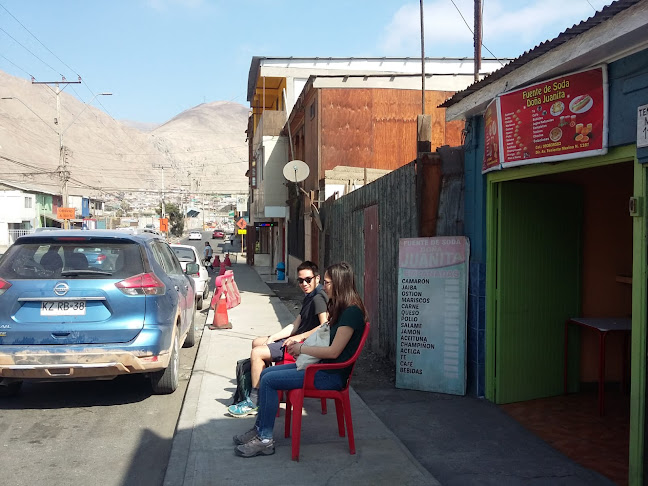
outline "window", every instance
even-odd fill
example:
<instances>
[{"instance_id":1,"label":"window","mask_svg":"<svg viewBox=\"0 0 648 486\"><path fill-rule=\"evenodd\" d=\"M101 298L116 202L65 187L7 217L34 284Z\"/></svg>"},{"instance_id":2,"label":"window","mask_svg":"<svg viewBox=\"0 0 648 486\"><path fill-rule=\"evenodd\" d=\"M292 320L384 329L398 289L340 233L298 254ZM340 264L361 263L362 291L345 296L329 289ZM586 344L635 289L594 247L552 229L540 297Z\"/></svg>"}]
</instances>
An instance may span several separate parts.
<instances>
[{"instance_id":1,"label":"window","mask_svg":"<svg viewBox=\"0 0 648 486\"><path fill-rule=\"evenodd\" d=\"M32 208L32 198L30 197L25 197L25 208Z\"/></svg>"}]
</instances>

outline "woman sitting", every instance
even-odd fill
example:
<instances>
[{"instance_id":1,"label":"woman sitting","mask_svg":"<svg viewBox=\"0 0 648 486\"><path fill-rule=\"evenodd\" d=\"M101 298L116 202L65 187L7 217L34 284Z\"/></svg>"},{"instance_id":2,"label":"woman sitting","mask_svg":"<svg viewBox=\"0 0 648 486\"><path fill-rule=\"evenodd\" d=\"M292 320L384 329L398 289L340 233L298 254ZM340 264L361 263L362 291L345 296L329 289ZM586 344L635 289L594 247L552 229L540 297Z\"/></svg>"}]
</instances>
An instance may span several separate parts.
<instances>
[{"instance_id":1,"label":"woman sitting","mask_svg":"<svg viewBox=\"0 0 648 486\"><path fill-rule=\"evenodd\" d=\"M329 296L328 307L329 319L328 324L321 324L330 326L330 345L319 347L295 343L289 346L288 352L296 357L303 353L319 358L322 362L329 363L343 362L351 358L358 348L366 324L366 311L355 285L354 275L351 266L345 261L326 268L323 281L324 289ZM244 457L275 454L275 447L273 436L273 430L275 419L279 405L278 390L289 390L303 387L305 370L296 370L296 363L265 368L262 372L259 387L258 404L259 408L255 426L243 434L234 436L233 440L236 445L235 454ZM330 370L321 370L316 373L314 383L316 388L324 390L341 390L346 384L350 372L349 368Z\"/></svg>"}]
</instances>

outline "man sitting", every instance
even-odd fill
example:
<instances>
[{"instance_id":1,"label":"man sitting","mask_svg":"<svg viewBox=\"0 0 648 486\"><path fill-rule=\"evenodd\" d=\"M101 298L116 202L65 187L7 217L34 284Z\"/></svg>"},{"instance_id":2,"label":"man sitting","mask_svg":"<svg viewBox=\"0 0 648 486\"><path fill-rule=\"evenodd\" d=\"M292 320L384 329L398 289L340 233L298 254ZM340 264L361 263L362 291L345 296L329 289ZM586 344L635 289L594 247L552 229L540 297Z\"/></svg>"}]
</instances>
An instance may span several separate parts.
<instances>
[{"instance_id":1,"label":"man sitting","mask_svg":"<svg viewBox=\"0 0 648 486\"><path fill-rule=\"evenodd\" d=\"M328 298L320 282L318 266L310 261L304 261L297 269L298 281L300 288L305 294L300 313L293 322L271 336L255 338L252 343L252 350L250 355L252 390L248 399L228 407L229 414L235 417L242 417L257 413L257 407L258 389L261 373L269 361L275 362L284 360L284 348L293 343L302 341L315 331L320 325L327 321L327 306Z\"/></svg>"}]
</instances>

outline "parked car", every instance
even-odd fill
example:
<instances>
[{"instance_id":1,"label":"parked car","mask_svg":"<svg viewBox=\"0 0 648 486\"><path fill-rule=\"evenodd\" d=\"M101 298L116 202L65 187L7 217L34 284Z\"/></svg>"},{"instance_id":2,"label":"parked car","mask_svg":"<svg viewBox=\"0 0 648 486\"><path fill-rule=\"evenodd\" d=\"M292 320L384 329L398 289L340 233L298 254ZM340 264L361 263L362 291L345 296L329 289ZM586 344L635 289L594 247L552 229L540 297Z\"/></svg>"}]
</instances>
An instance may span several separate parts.
<instances>
[{"instance_id":1,"label":"parked car","mask_svg":"<svg viewBox=\"0 0 648 486\"><path fill-rule=\"evenodd\" d=\"M202 233L199 231L191 231L188 236L188 239L191 240L202 240Z\"/></svg>"},{"instance_id":2,"label":"parked car","mask_svg":"<svg viewBox=\"0 0 648 486\"><path fill-rule=\"evenodd\" d=\"M207 268L203 265L198 251L194 246L178 244L170 244L184 271L189 263L196 263L200 266L197 272L189 275L194 279L195 286L196 302L197 310L202 310L203 306L203 301L209 297L209 285L210 277Z\"/></svg>"},{"instance_id":3,"label":"parked car","mask_svg":"<svg viewBox=\"0 0 648 486\"><path fill-rule=\"evenodd\" d=\"M179 367L179 346L194 346L195 282L188 274L198 272L198 264L187 264L186 273L168 244L154 235L105 230L39 232L18 238L0 261L0 394L11 395L19 390L23 380L38 380L109 379L121 374L144 373L149 377L153 391L159 394L171 393L178 387ZM110 255L110 264L103 269L90 264L94 254Z\"/></svg>"},{"instance_id":4,"label":"parked car","mask_svg":"<svg viewBox=\"0 0 648 486\"><path fill-rule=\"evenodd\" d=\"M219 229L217 229L213 231L212 235L212 239L221 238L225 238L225 234L223 230Z\"/></svg>"}]
</instances>

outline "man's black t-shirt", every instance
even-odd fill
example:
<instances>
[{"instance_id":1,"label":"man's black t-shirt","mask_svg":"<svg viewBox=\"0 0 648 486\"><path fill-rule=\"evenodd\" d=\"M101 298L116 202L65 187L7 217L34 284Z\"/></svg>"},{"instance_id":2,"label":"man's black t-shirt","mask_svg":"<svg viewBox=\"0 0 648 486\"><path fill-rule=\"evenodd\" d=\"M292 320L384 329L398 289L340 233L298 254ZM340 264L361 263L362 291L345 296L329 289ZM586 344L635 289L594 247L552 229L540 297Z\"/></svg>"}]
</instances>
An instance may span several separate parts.
<instances>
[{"instance_id":1,"label":"man's black t-shirt","mask_svg":"<svg viewBox=\"0 0 648 486\"><path fill-rule=\"evenodd\" d=\"M306 332L320 325L318 315L327 311L327 307L328 297L321 285L318 285L313 292L305 296L300 312L301 320L300 324L297 329L293 331L291 335L294 335Z\"/></svg>"}]
</instances>

